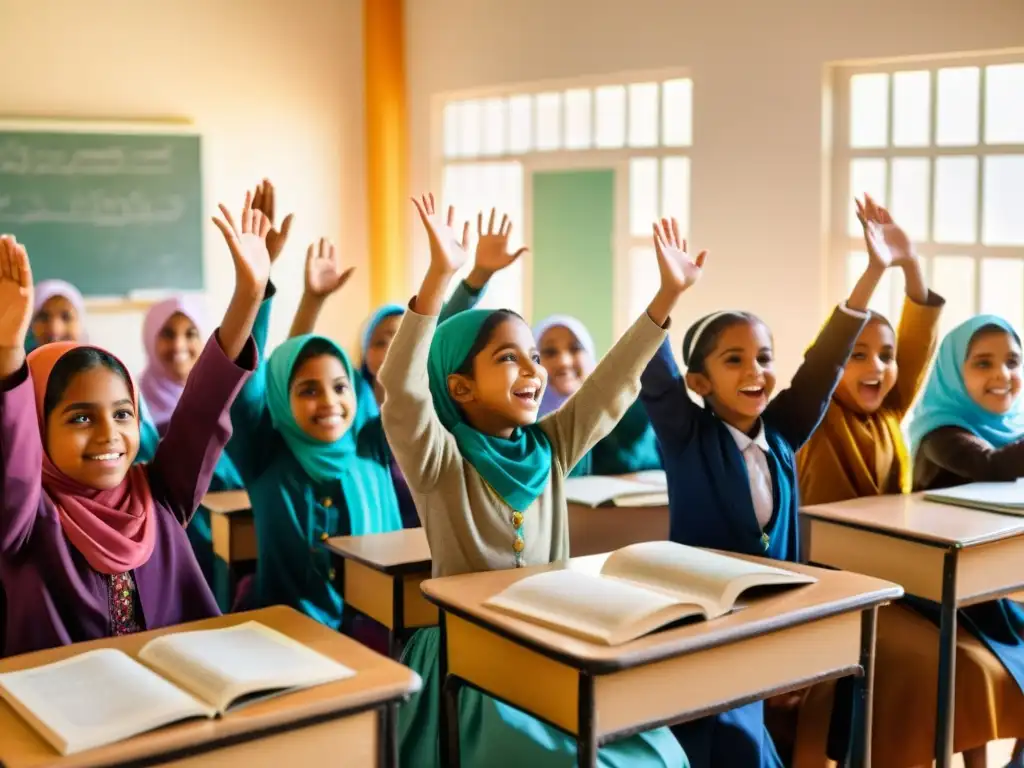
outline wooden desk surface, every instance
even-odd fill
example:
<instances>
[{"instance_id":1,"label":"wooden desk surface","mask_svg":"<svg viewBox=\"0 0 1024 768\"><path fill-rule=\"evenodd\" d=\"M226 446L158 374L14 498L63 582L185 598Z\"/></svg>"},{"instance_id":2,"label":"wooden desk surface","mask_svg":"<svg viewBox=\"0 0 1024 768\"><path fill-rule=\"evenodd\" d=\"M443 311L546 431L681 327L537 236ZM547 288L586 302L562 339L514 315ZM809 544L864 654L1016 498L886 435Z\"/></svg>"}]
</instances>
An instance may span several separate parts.
<instances>
[{"instance_id":1,"label":"wooden desk surface","mask_svg":"<svg viewBox=\"0 0 1024 768\"><path fill-rule=\"evenodd\" d=\"M251 511L251 504L247 493L244 489L233 491L222 491L209 493L203 498L202 505L214 513L227 515L232 513Z\"/></svg>"},{"instance_id":2,"label":"wooden desk surface","mask_svg":"<svg viewBox=\"0 0 1024 768\"><path fill-rule=\"evenodd\" d=\"M560 564L461 575L427 580L421 584L425 597L440 608L473 623L484 625L569 666L600 674L645 664L710 648L842 613L858 610L900 598L904 591L896 584L865 576L785 562L784 568L814 575L819 582L753 600L746 608L711 621L701 621L648 635L618 646L609 647L573 637L485 607L483 602L516 581L544 570L566 567ZM594 555L570 560L568 567L597 573L608 555ZM780 565L777 561L746 558L776 566Z\"/></svg>"},{"instance_id":3,"label":"wooden desk surface","mask_svg":"<svg viewBox=\"0 0 1024 768\"><path fill-rule=\"evenodd\" d=\"M830 504L802 507L801 516L883 533L896 537L943 547L967 548L1024 534L1024 517L999 514L924 500L923 494L868 497Z\"/></svg>"},{"instance_id":4,"label":"wooden desk surface","mask_svg":"<svg viewBox=\"0 0 1024 768\"><path fill-rule=\"evenodd\" d=\"M349 679L297 692L254 704L215 720L194 720L153 731L116 744L62 757L4 702L0 700L0 764L5 768L82 768L150 758L183 749L291 725L297 727L308 720L370 707L400 698L418 689L420 682L411 670L287 607L278 606L245 613L239 613L119 638L81 643L0 660L0 673L41 665L100 648L115 647L134 656L151 638L172 632L229 627L250 620L257 620L354 669L358 673Z\"/></svg>"},{"instance_id":5,"label":"wooden desk surface","mask_svg":"<svg viewBox=\"0 0 1024 768\"><path fill-rule=\"evenodd\" d=\"M324 546L339 557L353 560L383 573L394 574L429 571L431 567L431 556L425 532L422 528L416 528L373 535L333 537L324 542Z\"/></svg>"}]
</instances>

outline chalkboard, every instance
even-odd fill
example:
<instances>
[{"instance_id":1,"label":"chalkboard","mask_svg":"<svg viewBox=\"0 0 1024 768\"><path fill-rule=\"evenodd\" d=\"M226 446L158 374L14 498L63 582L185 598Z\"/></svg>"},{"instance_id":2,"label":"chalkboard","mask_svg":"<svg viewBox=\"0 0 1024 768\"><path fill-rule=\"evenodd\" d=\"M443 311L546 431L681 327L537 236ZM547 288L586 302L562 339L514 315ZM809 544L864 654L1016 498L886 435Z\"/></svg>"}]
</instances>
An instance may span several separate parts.
<instances>
[{"instance_id":1,"label":"chalkboard","mask_svg":"<svg viewBox=\"0 0 1024 768\"><path fill-rule=\"evenodd\" d=\"M0 130L0 232L11 233L27 247L36 282L55 277L74 283L86 296L124 296L132 292L168 289L199 290L203 289L202 227L203 217L200 139L197 135L181 133Z\"/></svg>"}]
</instances>

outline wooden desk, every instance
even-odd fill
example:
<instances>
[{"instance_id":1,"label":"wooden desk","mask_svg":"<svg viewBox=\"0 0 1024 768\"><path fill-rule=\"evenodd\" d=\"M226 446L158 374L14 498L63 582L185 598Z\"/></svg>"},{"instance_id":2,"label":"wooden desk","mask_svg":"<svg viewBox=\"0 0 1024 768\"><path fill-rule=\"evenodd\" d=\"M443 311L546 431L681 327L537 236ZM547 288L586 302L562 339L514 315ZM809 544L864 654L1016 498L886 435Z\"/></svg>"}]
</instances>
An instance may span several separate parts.
<instances>
[{"instance_id":1,"label":"wooden desk","mask_svg":"<svg viewBox=\"0 0 1024 768\"><path fill-rule=\"evenodd\" d=\"M858 674L857 719L864 735L856 740L854 765L869 765L871 685L877 607L904 594L899 586L869 577L790 564L785 567L816 575L817 583L753 600L745 609L709 622L697 622L659 632L616 647L595 644L488 609L482 603L517 580L540 571L564 566L555 564L524 569L496 571L427 580L421 585L426 597L440 609L442 702L441 711L441 765L458 766L458 690L466 684L522 709L577 738L579 766L596 766L598 745L665 724L695 719L827 679ZM597 572L605 560L603 555L572 559L568 566Z\"/></svg>"},{"instance_id":2,"label":"wooden desk","mask_svg":"<svg viewBox=\"0 0 1024 768\"><path fill-rule=\"evenodd\" d=\"M669 529L669 506L641 507L590 507L569 502L568 507L570 543L570 554L574 557L607 553L634 543L668 539Z\"/></svg>"},{"instance_id":3,"label":"wooden desk","mask_svg":"<svg viewBox=\"0 0 1024 768\"><path fill-rule=\"evenodd\" d=\"M257 547L255 527L249 498L245 490L207 493L201 505L210 510L212 544L215 557L214 593L222 610L227 611L231 609L234 599L240 568L250 564L257 559Z\"/></svg>"},{"instance_id":4,"label":"wooden desk","mask_svg":"<svg viewBox=\"0 0 1024 768\"><path fill-rule=\"evenodd\" d=\"M941 608L935 757L940 768L952 765L957 608L1014 593L1024 587L1024 573L1019 566L1024 559L1024 518L925 501L921 493L907 496L868 497L840 503L811 506L800 510L810 539L809 560L814 563L870 575L901 584L908 594L940 602Z\"/></svg>"},{"instance_id":5,"label":"wooden desk","mask_svg":"<svg viewBox=\"0 0 1024 768\"><path fill-rule=\"evenodd\" d=\"M388 651L393 658L399 658L404 633L408 630L437 625L437 609L422 596L420 583L431 576L431 556L425 533L422 528L380 534L329 538L324 544L338 562L335 568L336 579L347 607L377 621L388 629Z\"/></svg>"},{"instance_id":6,"label":"wooden desk","mask_svg":"<svg viewBox=\"0 0 1024 768\"><path fill-rule=\"evenodd\" d=\"M419 678L408 669L286 607L274 607L113 639L88 642L0 660L0 673L45 664L102 647L116 647L134 656L153 637L175 631L221 628L255 619L354 669L358 673L352 678L253 704L215 720L193 720L163 728L112 745L62 757L4 702L0 700L0 764L5 768L87 768L106 766L174 764L180 766L336 766L342 753L345 766L396 765L396 745L382 737L387 710L392 710L420 687Z\"/></svg>"}]
</instances>

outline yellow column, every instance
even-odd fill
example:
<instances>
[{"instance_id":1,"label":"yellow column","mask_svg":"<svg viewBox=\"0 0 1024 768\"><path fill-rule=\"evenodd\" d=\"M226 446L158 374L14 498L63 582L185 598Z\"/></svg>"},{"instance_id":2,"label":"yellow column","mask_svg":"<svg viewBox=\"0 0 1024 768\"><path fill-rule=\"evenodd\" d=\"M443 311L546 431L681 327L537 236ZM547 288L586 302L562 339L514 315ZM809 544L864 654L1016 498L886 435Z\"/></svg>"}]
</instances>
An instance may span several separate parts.
<instances>
[{"instance_id":1,"label":"yellow column","mask_svg":"<svg viewBox=\"0 0 1024 768\"><path fill-rule=\"evenodd\" d=\"M408 218L407 154L408 150L404 42L404 0L363 0L367 181L371 301L375 306L388 301L402 301L409 288L406 273L409 265L406 233Z\"/></svg>"}]
</instances>

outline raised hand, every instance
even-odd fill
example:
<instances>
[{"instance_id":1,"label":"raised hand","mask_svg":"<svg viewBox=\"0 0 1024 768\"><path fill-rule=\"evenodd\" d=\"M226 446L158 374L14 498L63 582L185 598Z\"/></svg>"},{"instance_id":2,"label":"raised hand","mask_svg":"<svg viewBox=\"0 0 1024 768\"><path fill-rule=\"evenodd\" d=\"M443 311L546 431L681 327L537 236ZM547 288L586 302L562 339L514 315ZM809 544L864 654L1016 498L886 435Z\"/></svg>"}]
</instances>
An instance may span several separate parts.
<instances>
[{"instance_id":1,"label":"raised hand","mask_svg":"<svg viewBox=\"0 0 1024 768\"><path fill-rule=\"evenodd\" d=\"M261 212L268 219L270 226L266 239L267 248L272 264L278 259L286 243L290 230L293 218L293 213L285 216L279 229L275 227L275 189L270 179L264 179L256 188L253 195L253 209Z\"/></svg>"},{"instance_id":2,"label":"raised hand","mask_svg":"<svg viewBox=\"0 0 1024 768\"><path fill-rule=\"evenodd\" d=\"M234 262L236 274L236 287L256 291L262 294L269 280L271 261L266 241L271 227L269 219L260 211L254 209L252 195L247 191L239 227L235 222L228 208L222 203L219 208L224 218L213 217L213 222L221 232L227 244Z\"/></svg>"},{"instance_id":3,"label":"raised hand","mask_svg":"<svg viewBox=\"0 0 1024 768\"><path fill-rule=\"evenodd\" d=\"M19 357L15 370L21 366L20 359L24 352L25 341L32 318L33 302L33 282L30 264L25 247L17 242L13 235L2 235L0 239L0 355L16 349ZM5 371L1 375L8 375L15 371Z\"/></svg>"},{"instance_id":4,"label":"raised hand","mask_svg":"<svg viewBox=\"0 0 1024 768\"><path fill-rule=\"evenodd\" d=\"M912 243L907 235L893 220L887 209L877 204L869 195L865 194L863 202L855 199L858 218L863 228L870 263L878 268L884 269L890 266L904 266L918 261Z\"/></svg>"},{"instance_id":5,"label":"raised hand","mask_svg":"<svg viewBox=\"0 0 1024 768\"><path fill-rule=\"evenodd\" d=\"M475 254L474 269L491 275L510 266L522 255L529 250L523 246L513 253L508 251L508 241L512 225L507 215L503 215L499 227L495 231L495 220L496 210L492 208L486 232L483 228L483 213L478 213L478 241Z\"/></svg>"},{"instance_id":6,"label":"raised hand","mask_svg":"<svg viewBox=\"0 0 1024 768\"><path fill-rule=\"evenodd\" d=\"M687 251L687 241L680 238L678 223L674 217L670 220L663 218L660 223L653 223L653 238L658 261L662 290L673 290L681 294L700 279L708 251L701 251L694 260Z\"/></svg>"},{"instance_id":7,"label":"raised hand","mask_svg":"<svg viewBox=\"0 0 1024 768\"><path fill-rule=\"evenodd\" d=\"M430 268L450 275L457 271L467 260L469 237L469 221L465 222L463 226L461 242L453 228L455 219L454 208L449 206L446 220L435 212L435 204L433 194L428 194L419 199L412 198L429 238L431 258Z\"/></svg>"},{"instance_id":8,"label":"raised hand","mask_svg":"<svg viewBox=\"0 0 1024 768\"><path fill-rule=\"evenodd\" d=\"M350 278L356 267L342 269L334 244L324 238L320 238L318 246L315 242L308 247L307 252L305 275L305 291L307 295L318 298L324 298L343 287Z\"/></svg>"}]
</instances>

